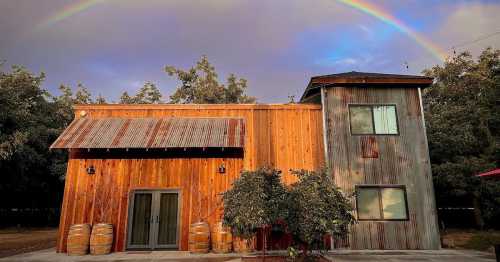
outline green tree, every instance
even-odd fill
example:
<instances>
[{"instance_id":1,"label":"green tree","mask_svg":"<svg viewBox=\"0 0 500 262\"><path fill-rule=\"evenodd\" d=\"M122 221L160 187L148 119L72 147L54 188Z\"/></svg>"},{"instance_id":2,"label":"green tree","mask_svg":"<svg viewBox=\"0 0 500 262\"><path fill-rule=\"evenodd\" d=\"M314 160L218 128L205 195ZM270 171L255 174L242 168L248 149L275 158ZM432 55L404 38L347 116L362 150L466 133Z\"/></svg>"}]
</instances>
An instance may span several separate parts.
<instances>
[{"instance_id":1,"label":"green tree","mask_svg":"<svg viewBox=\"0 0 500 262\"><path fill-rule=\"evenodd\" d=\"M71 121L72 115L66 114L68 104L58 101L50 101L51 95L40 87L45 78L43 73L36 75L19 66L13 66L9 72L0 67L0 180L0 207L34 207L38 208L51 207L58 207L62 196L63 180L66 163L66 153L58 151L49 151L48 148L67 124ZM63 87L63 97L68 95L69 90Z\"/></svg>"},{"instance_id":2,"label":"green tree","mask_svg":"<svg viewBox=\"0 0 500 262\"><path fill-rule=\"evenodd\" d=\"M77 89L77 90L73 99L73 103L76 104L92 104L94 103L90 92L83 84L79 83L78 82Z\"/></svg>"},{"instance_id":3,"label":"green tree","mask_svg":"<svg viewBox=\"0 0 500 262\"><path fill-rule=\"evenodd\" d=\"M247 87L247 81L242 78L238 79L234 74L230 74L227 80L227 85L220 84L218 80L218 75L215 69L208 60L207 56L202 56L195 66L186 71L172 66L166 66L165 70L169 76L176 76L181 83L181 86L177 87L176 91L170 97L171 103L176 103L187 104L191 103L200 104L244 103L255 103L256 99L245 94Z\"/></svg>"},{"instance_id":4,"label":"green tree","mask_svg":"<svg viewBox=\"0 0 500 262\"><path fill-rule=\"evenodd\" d=\"M429 145L436 195L438 206L444 206L454 205L460 199L472 199L471 203L475 208L475 219L478 227L483 227L486 221L491 226L499 226L498 222L493 221L500 221L500 211L493 206L500 206L500 185L487 179L480 179L474 175L500 166L500 50L486 48L476 60L467 52L457 54L442 65L424 71L424 74L435 78L435 83L423 93L424 107Z\"/></svg>"},{"instance_id":5,"label":"green tree","mask_svg":"<svg viewBox=\"0 0 500 262\"><path fill-rule=\"evenodd\" d=\"M123 104L159 104L164 102L160 99L163 97L161 93L154 83L150 82L146 82L137 93L136 95L132 96L129 95L127 91L123 92L120 98L120 103Z\"/></svg>"},{"instance_id":6,"label":"green tree","mask_svg":"<svg viewBox=\"0 0 500 262\"><path fill-rule=\"evenodd\" d=\"M223 220L224 224L231 227L234 235L247 239L253 237L257 229L263 229L270 226L280 220L283 220L286 216L286 208L285 204L286 196L286 190L280 180L280 171L268 168L261 168L255 171L242 171L241 176L233 184L232 188L223 194L224 208L224 213Z\"/></svg>"},{"instance_id":7,"label":"green tree","mask_svg":"<svg viewBox=\"0 0 500 262\"><path fill-rule=\"evenodd\" d=\"M309 248L318 249L324 249L324 236L330 233L333 237L344 238L348 232L348 226L354 223L354 218L351 212L353 208L351 202L343 194L335 184L330 174L325 169L318 172L303 170L296 170L292 172L298 176L298 182L294 183L290 188L287 201L288 207L288 215L286 220L289 232L293 235L296 244L301 245L304 251L303 255L307 257Z\"/></svg>"}]
</instances>

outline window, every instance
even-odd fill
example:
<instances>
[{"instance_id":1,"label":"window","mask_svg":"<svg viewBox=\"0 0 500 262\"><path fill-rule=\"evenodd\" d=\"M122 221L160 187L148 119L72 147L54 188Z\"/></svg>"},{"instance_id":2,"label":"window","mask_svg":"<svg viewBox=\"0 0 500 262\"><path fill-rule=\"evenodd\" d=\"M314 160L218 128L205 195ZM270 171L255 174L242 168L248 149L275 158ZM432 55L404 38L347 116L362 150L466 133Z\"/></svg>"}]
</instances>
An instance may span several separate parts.
<instances>
[{"instance_id":1,"label":"window","mask_svg":"<svg viewBox=\"0 0 500 262\"><path fill-rule=\"evenodd\" d=\"M351 133L353 135L397 135L398 131L397 114L395 105L349 105L349 110Z\"/></svg>"},{"instance_id":2,"label":"window","mask_svg":"<svg viewBox=\"0 0 500 262\"><path fill-rule=\"evenodd\" d=\"M386 187L382 186L356 186L356 201L358 220L408 220L408 214L406 196L406 190L404 186L390 186Z\"/></svg>"}]
</instances>

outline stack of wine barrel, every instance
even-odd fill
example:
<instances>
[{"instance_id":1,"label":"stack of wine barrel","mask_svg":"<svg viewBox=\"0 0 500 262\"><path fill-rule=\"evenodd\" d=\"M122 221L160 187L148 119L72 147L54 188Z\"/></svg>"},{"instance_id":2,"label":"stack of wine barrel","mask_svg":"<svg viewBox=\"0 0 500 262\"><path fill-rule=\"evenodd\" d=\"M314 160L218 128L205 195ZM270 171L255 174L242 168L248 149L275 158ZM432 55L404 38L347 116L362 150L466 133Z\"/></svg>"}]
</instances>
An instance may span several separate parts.
<instances>
[{"instance_id":1,"label":"stack of wine barrel","mask_svg":"<svg viewBox=\"0 0 500 262\"><path fill-rule=\"evenodd\" d=\"M92 227L88 224L75 224L71 226L69 232L67 242L67 251L68 255L83 255L87 254L90 249L90 254L95 255L101 255L110 253L113 240L113 228L111 224L100 223L95 225Z\"/></svg>"},{"instance_id":2,"label":"stack of wine barrel","mask_svg":"<svg viewBox=\"0 0 500 262\"><path fill-rule=\"evenodd\" d=\"M198 223L191 224L189 232L189 251L193 253L208 253L210 249L210 244L214 253L228 253L232 251L234 246L234 251L240 253L248 253L253 251L255 247L254 243L255 243L254 239L241 239L236 237L233 243L233 239L230 228L223 226L222 222L215 223L210 231L209 223L203 222L196 222Z\"/></svg>"}]
</instances>

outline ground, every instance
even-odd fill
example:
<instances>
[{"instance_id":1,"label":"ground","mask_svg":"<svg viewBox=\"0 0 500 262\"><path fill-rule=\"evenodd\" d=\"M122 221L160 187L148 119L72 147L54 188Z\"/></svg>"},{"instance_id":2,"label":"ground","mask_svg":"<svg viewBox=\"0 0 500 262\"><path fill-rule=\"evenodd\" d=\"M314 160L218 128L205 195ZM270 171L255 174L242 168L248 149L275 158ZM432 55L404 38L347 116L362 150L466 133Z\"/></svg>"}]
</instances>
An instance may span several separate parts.
<instances>
[{"instance_id":1,"label":"ground","mask_svg":"<svg viewBox=\"0 0 500 262\"><path fill-rule=\"evenodd\" d=\"M6 261L13 262L66 262L73 261L84 262L113 261L148 262L171 261L192 262L190 261L215 262L220 262L224 261L233 262L239 262L242 260L235 254L215 254L193 255L188 252L180 251L129 252L121 252L108 255L92 256L93 255L77 256L69 256L65 254L55 253L55 249L47 249L0 259L0 262ZM338 262L347 262L352 261L363 262L377 261L394 262L402 261L451 262L467 262L471 261L486 262L495 262L494 255L489 253L469 250L443 250L433 251L338 251L327 254L327 256L331 261Z\"/></svg>"},{"instance_id":2,"label":"ground","mask_svg":"<svg viewBox=\"0 0 500 262\"><path fill-rule=\"evenodd\" d=\"M216 262L229 261L234 262L241 261L237 254L222 254L192 255L188 252L161 251L147 252L123 252L100 256L68 256L64 254L57 254L54 249L56 238L57 229L51 228L44 229L0 229L0 257L4 257L0 261L45 261L49 262L68 261L143 261L195 261ZM442 235L445 240L453 243L456 249L444 249L437 251L355 251L343 250L328 253L327 257L336 262L353 261L382 261L389 262L415 260L420 261L447 261L451 262L472 261L494 261L494 255L491 248L492 243L500 240L500 231L495 231L451 230ZM476 249L476 251L466 249Z\"/></svg>"},{"instance_id":3,"label":"ground","mask_svg":"<svg viewBox=\"0 0 500 262\"><path fill-rule=\"evenodd\" d=\"M469 249L483 251L487 251L493 253L494 251L492 246L496 243L500 245L500 231L495 231L491 230L487 231L469 230L463 230L451 229L441 233L441 235L446 245L445 247L461 249Z\"/></svg>"},{"instance_id":4,"label":"ground","mask_svg":"<svg viewBox=\"0 0 500 262\"><path fill-rule=\"evenodd\" d=\"M23 228L19 229L15 228L9 228L5 229L0 229L0 258L33 251L55 247L56 242L57 228L36 228L38 229Z\"/></svg>"}]
</instances>

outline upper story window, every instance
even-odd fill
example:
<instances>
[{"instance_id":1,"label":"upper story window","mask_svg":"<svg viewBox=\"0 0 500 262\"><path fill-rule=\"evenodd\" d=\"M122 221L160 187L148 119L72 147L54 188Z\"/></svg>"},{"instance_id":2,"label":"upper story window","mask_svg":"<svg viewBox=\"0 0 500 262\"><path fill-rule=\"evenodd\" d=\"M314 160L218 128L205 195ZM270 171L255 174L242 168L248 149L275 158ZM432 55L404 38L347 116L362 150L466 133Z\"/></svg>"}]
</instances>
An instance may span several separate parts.
<instances>
[{"instance_id":1,"label":"upper story window","mask_svg":"<svg viewBox=\"0 0 500 262\"><path fill-rule=\"evenodd\" d=\"M362 105L350 104L349 108L350 126L352 135L399 135L396 107L395 105Z\"/></svg>"},{"instance_id":2,"label":"upper story window","mask_svg":"<svg viewBox=\"0 0 500 262\"><path fill-rule=\"evenodd\" d=\"M366 185L364 186L356 186L356 203L358 220L408 220L408 213L406 195L406 190L404 186L384 186Z\"/></svg>"}]
</instances>

